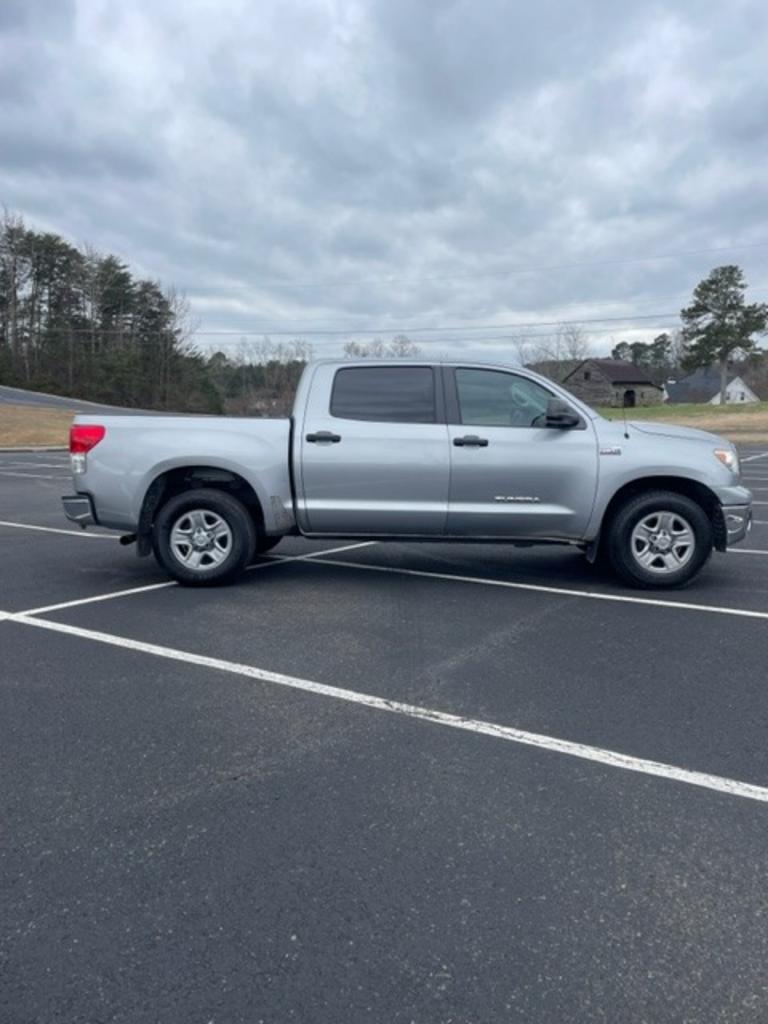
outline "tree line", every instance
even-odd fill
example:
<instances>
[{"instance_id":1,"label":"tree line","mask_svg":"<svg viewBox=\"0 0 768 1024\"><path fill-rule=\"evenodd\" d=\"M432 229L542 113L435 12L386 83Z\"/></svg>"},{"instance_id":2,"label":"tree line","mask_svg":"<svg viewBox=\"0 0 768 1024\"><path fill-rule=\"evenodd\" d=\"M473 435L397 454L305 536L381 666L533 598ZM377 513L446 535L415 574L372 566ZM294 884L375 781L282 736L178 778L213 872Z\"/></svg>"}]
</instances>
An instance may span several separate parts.
<instances>
[{"instance_id":1,"label":"tree line","mask_svg":"<svg viewBox=\"0 0 768 1024\"><path fill-rule=\"evenodd\" d=\"M189 309L183 297L153 281L137 277L119 257L76 246L57 235L28 229L21 217L4 210L0 225L0 384L133 408L246 415L288 415L301 371L312 356L312 346L300 340L283 343L241 340L234 354L203 354L194 344ZM355 358L417 354L419 348L401 334L390 341L348 342L344 354Z\"/></svg>"},{"instance_id":2,"label":"tree line","mask_svg":"<svg viewBox=\"0 0 768 1024\"><path fill-rule=\"evenodd\" d=\"M72 395L81 398L127 406L163 409L181 406L193 411L217 411L221 405L207 375L206 361L190 342L188 309L184 300L155 281L135 277L126 264L113 255L102 255L86 247L76 247L57 235L28 229L21 218L6 211L0 223L0 382L24 388Z\"/></svg>"}]
</instances>

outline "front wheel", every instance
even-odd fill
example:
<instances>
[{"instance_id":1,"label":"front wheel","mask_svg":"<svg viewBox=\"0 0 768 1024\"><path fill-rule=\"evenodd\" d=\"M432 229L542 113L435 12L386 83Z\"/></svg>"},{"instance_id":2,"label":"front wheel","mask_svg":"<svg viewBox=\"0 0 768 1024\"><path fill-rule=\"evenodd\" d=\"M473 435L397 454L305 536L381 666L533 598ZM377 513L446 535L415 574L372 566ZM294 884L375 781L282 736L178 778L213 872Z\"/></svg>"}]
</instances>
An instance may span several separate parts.
<instances>
[{"instance_id":1,"label":"front wheel","mask_svg":"<svg viewBox=\"0 0 768 1024\"><path fill-rule=\"evenodd\" d=\"M153 547L157 561L165 571L182 585L193 586L213 585L231 581L243 571L252 559L256 544L256 533L251 514L240 501L225 492L204 488L187 491L172 498L158 512L153 528Z\"/></svg>"},{"instance_id":2,"label":"front wheel","mask_svg":"<svg viewBox=\"0 0 768 1024\"><path fill-rule=\"evenodd\" d=\"M710 557L713 546L713 530L709 516L700 505L688 497L672 492L659 491L642 494L630 499L619 509L608 528L606 550L612 568L626 582L635 587L652 588L671 588L685 585L699 573Z\"/></svg>"}]
</instances>

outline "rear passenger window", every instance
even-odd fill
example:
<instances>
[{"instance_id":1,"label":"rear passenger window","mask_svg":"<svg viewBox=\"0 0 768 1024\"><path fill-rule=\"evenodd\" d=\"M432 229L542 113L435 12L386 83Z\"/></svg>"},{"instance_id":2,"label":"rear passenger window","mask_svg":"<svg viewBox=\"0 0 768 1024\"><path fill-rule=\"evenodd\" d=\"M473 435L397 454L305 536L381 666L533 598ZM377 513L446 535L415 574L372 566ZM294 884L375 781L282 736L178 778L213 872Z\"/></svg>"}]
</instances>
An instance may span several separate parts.
<instances>
[{"instance_id":1,"label":"rear passenger window","mask_svg":"<svg viewBox=\"0 0 768 1024\"><path fill-rule=\"evenodd\" d=\"M419 423L436 423L435 384L433 370L428 367L376 366L372 367L351 367L337 371L332 390L330 411L332 416L342 418L386 422Z\"/></svg>"}]
</instances>

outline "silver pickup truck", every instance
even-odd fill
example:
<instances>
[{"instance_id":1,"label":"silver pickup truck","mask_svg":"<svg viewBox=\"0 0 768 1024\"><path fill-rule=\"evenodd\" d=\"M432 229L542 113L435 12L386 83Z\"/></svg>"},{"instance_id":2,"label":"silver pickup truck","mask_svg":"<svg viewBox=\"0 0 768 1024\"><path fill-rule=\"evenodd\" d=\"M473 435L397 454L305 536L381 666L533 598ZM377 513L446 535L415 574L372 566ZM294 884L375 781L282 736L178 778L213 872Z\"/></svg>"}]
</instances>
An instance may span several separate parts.
<instances>
[{"instance_id":1,"label":"silver pickup truck","mask_svg":"<svg viewBox=\"0 0 768 1024\"><path fill-rule=\"evenodd\" d=\"M63 498L66 517L82 526L95 524L123 532L125 544L135 542L140 556L153 551L160 565L181 584L202 585L231 581L255 558L290 533L313 537L576 545L593 561L602 555L624 581L638 587L673 587L689 582L713 553L743 539L751 523L751 493L741 485L738 455L731 443L703 431L653 423L608 421L556 384L522 367L462 361L365 361L319 361L308 366L301 378L291 419L145 416L78 416L72 428L70 445L75 494Z\"/></svg>"}]
</instances>

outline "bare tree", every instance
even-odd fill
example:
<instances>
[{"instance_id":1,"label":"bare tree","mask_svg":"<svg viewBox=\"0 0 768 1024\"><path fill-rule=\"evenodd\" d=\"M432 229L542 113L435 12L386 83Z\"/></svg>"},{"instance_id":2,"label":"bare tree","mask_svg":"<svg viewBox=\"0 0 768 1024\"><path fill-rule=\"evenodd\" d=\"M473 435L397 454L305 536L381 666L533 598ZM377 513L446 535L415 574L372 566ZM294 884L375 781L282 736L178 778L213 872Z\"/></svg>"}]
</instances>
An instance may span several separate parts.
<instances>
[{"instance_id":1,"label":"bare tree","mask_svg":"<svg viewBox=\"0 0 768 1024\"><path fill-rule=\"evenodd\" d=\"M404 335L396 335L389 344L388 354L398 357L403 357L416 356L420 354L420 347Z\"/></svg>"},{"instance_id":2,"label":"bare tree","mask_svg":"<svg viewBox=\"0 0 768 1024\"><path fill-rule=\"evenodd\" d=\"M377 338L367 342L363 342L351 341L346 343L343 348L345 357L350 358L384 358L387 354L385 345L382 340Z\"/></svg>"},{"instance_id":3,"label":"bare tree","mask_svg":"<svg viewBox=\"0 0 768 1024\"><path fill-rule=\"evenodd\" d=\"M564 358L577 362L588 358L591 353L591 345L585 334L584 330L577 324L564 324L557 329L560 336Z\"/></svg>"},{"instance_id":4,"label":"bare tree","mask_svg":"<svg viewBox=\"0 0 768 1024\"><path fill-rule=\"evenodd\" d=\"M535 343L528 336L523 335L510 338L511 346L515 353L520 364L525 365L537 361L538 355L538 350Z\"/></svg>"},{"instance_id":5,"label":"bare tree","mask_svg":"<svg viewBox=\"0 0 768 1024\"><path fill-rule=\"evenodd\" d=\"M535 364L538 370L555 381L562 381L576 364L591 355L591 345L581 327L575 324L560 324L553 333L530 342L527 347L528 363Z\"/></svg>"},{"instance_id":6,"label":"bare tree","mask_svg":"<svg viewBox=\"0 0 768 1024\"><path fill-rule=\"evenodd\" d=\"M676 328L670 332L670 361L676 372L680 372L686 352L686 346L681 328Z\"/></svg>"},{"instance_id":7,"label":"bare tree","mask_svg":"<svg viewBox=\"0 0 768 1024\"><path fill-rule=\"evenodd\" d=\"M404 335L397 335L388 344L377 338L367 342L348 341L343 347L343 351L346 358L383 358L416 356L421 352L420 347L413 342Z\"/></svg>"},{"instance_id":8,"label":"bare tree","mask_svg":"<svg viewBox=\"0 0 768 1024\"><path fill-rule=\"evenodd\" d=\"M23 361L26 366L26 378L29 378L27 353L19 326L19 314L20 294L26 282L29 272L26 262L22 259L25 230L22 219L3 206L3 216L0 225L0 284L7 295L5 303L7 312L5 317L12 370L19 373Z\"/></svg>"}]
</instances>

